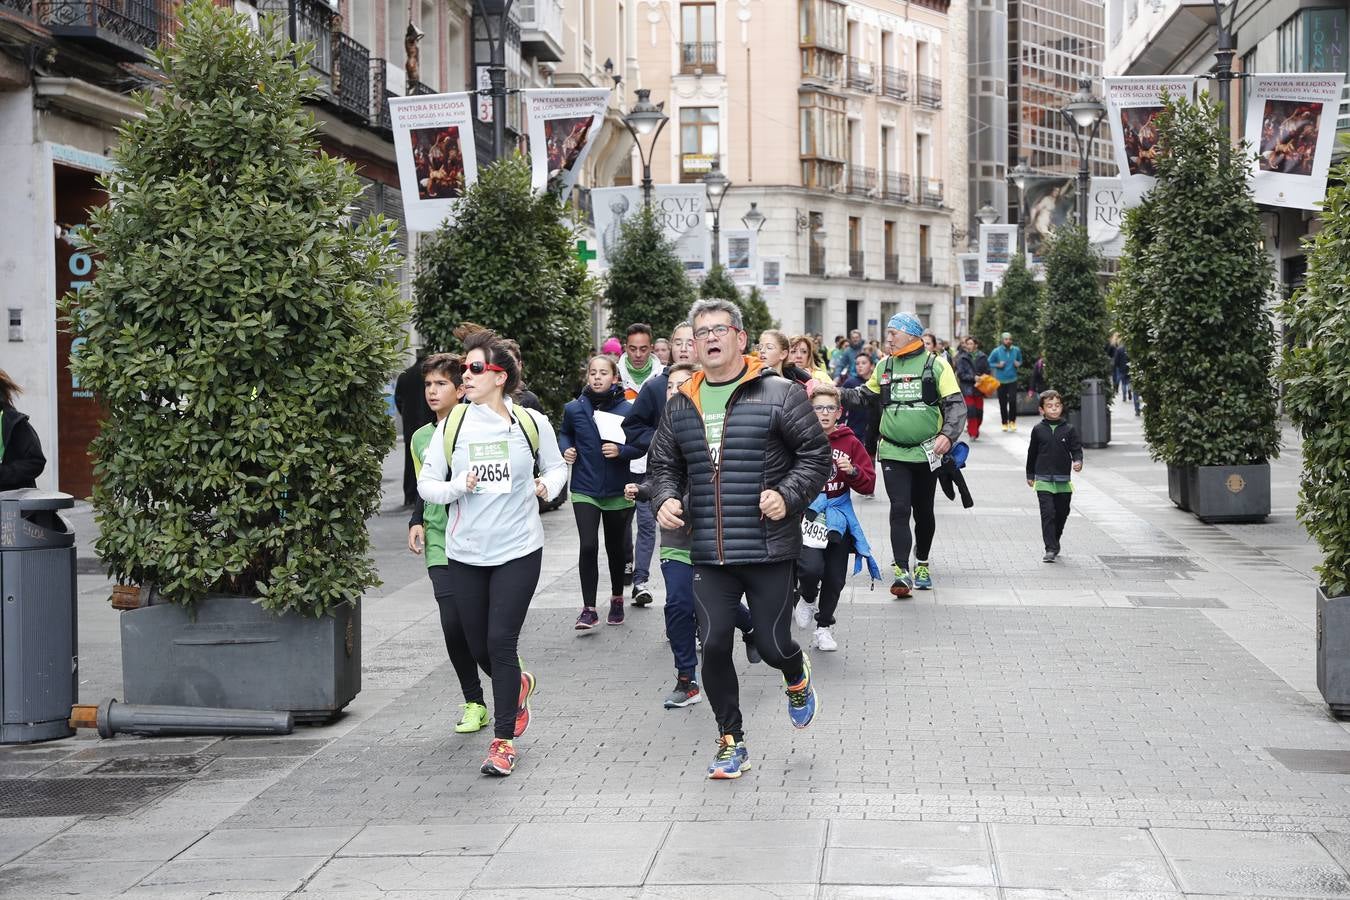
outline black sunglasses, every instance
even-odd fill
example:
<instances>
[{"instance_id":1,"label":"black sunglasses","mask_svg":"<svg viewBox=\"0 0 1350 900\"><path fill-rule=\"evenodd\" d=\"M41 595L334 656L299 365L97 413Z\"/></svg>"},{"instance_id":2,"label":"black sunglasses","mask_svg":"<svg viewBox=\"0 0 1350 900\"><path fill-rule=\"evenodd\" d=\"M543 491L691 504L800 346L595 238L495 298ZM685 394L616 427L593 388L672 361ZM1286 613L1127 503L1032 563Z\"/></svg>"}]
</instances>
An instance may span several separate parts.
<instances>
[{"instance_id":1,"label":"black sunglasses","mask_svg":"<svg viewBox=\"0 0 1350 900\"><path fill-rule=\"evenodd\" d=\"M468 370L474 374L482 374L486 371L501 372L506 372L503 368L495 364L479 361L475 361L468 364Z\"/></svg>"}]
</instances>

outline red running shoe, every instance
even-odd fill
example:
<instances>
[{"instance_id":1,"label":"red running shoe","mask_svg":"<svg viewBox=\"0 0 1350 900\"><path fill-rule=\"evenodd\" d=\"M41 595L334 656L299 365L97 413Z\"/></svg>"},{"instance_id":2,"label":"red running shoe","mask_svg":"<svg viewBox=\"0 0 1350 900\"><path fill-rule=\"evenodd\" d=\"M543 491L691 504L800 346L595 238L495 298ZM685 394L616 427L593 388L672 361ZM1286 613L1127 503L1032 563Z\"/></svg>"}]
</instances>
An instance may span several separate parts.
<instances>
[{"instance_id":1,"label":"red running shoe","mask_svg":"<svg viewBox=\"0 0 1350 900\"><path fill-rule=\"evenodd\" d=\"M488 755L481 767L481 773L487 775L508 776L512 773L517 756L512 741L498 738L491 742Z\"/></svg>"},{"instance_id":2,"label":"red running shoe","mask_svg":"<svg viewBox=\"0 0 1350 900\"><path fill-rule=\"evenodd\" d=\"M529 672L522 670L519 702L515 722L515 737L523 736L531 721L530 698L536 688L536 678Z\"/></svg>"}]
</instances>

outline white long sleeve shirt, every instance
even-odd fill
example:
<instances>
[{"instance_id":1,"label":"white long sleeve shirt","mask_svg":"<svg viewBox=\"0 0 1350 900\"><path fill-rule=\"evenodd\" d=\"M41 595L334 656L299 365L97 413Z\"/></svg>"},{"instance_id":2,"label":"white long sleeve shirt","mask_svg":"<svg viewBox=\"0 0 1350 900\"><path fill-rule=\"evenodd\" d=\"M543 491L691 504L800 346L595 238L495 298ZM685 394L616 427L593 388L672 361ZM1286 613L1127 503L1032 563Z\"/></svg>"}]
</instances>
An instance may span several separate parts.
<instances>
[{"instance_id":1,"label":"white long sleeve shirt","mask_svg":"<svg viewBox=\"0 0 1350 900\"><path fill-rule=\"evenodd\" d=\"M529 554L542 547L545 540L534 487L534 458L527 438L516 420L521 415L532 415L538 427L540 477L554 497L566 484L567 468L560 452L554 431L546 416L504 400L513 420L509 422L486 406L473 403L466 412L449 466L445 454L445 427L448 419L440 421L430 443L418 481L418 493L428 503L449 504L445 543L447 558L470 565L495 566ZM501 443L505 442L510 468L510 492L490 493L484 489L486 479L480 476L478 490L470 493L465 486L474 458L499 460Z\"/></svg>"}]
</instances>

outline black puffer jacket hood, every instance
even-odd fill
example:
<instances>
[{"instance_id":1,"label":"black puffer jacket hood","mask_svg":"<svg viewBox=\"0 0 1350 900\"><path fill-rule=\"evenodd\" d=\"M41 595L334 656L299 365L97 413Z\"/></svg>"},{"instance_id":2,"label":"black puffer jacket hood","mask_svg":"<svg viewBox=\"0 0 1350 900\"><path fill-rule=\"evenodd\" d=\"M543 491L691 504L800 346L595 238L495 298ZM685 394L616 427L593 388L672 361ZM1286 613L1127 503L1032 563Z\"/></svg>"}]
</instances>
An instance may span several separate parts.
<instances>
[{"instance_id":1,"label":"black puffer jacket hood","mask_svg":"<svg viewBox=\"0 0 1350 900\"><path fill-rule=\"evenodd\" d=\"M655 509L670 499L687 497L684 518L693 528L691 558L694 564L752 564L797 559L801 546L800 515L825 486L831 467L829 443L813 413L803 387L762 366L758 360L747 358L745 372L727 404L719 466L713 467L702 414L696 399L704 375L698 372L669 402L650 448L648 477ZM775 523L760 514L759 503L762 490L773 488L786 500L788 515Z\"/></svg>"}]
</instances>

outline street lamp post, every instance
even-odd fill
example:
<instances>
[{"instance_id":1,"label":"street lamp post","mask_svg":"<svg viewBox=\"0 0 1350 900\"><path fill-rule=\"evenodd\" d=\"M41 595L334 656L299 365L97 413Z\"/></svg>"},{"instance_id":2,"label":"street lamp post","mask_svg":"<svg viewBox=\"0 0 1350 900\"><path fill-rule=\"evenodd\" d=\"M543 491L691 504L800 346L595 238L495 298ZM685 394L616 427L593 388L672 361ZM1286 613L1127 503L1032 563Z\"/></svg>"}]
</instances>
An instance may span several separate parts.
<instances>
[{"instance_id":1,"label":"street lamp post","mask_svg":"<svg viewBox=\"0 0 1350 900\"><path fill-rule=\"evenodd\" d=\"M490 52L489 74L491 95L493 104L493 157L496 161L502 158L505 146L506 86L506 72L505 49L509 16L514 0L475 0L476 8L483 21ZM495 37L491 25L495 18L497 27ZM489 6L495 10L493 14L486 12Z\"/></svg>"},{"instance_id":2,"label":"street lamp post","mask_svg":"<svg viewBox=\"0 0 1350 900\"><path fill-rule=\"evenodd\" d=\"M720 160L714 160L710 169L703 179L710 210L713 215L712 228L712 249L714 270L720 265L720 210L726 194L732 186L732 182L720 169Z\"/></svg>"},{"instance_id":3,"label":"street lamp post","mask_svg":"<svg viewBox=\"0 0 1350 900\"><path fill-rule=\"evenodd\" d=\"M1018 249L1019 255L1025 255L1025 242L1026 196L1026 187L1033 174L1024 157L1008 174L1008 179L1017 189L1019 196L1018 237Z\"/></svg>"},{"instance_id":4,"label":"street lamp post","mask_svg":"<svg viewBox=\"0 0 1350 900\"><path fill-rule=\"evenodd\" d=\"M1230 0L1230 14L1227 26L1225 26L1219 0L1212 0L1216 20L1217 38L1215 76L1218 86L1218 94L1222 140L1219 150L1221 169L1226 169L1229 162L1231 149L1230 118L1231 83L1235 76L1232 70L1232 63L1235 53L1232 29L1235 19L1238 0Z\"/></svg>"},{"instance_id":5,"label":"street lamp post","mask_svg":"<svg viewBox=\"0 0 1350 900\"><path fill-rule=\"evenodd\" d=\"M982 225L992 225L998 222L1000 215L997 209L991 204L986 202L976 211L976 217ZM992 283L982 280L983 295L986 297L990 296L992 289Z\"/></svg>"},{"instance_id":6,"label":"street lamp post","mask_svg":"<svg viewBox=\"0 0 1350 900\"><path fill-rule=\"evenodd\" d=\"M1079 91L1072 98L1069 104L1061 110L1061 115L1072 128L1078 147L1080 164L1077 177L1077 206L1078 224L1086 229L1088 216L1088 196L1090 188L1090 160L1092 146L1106 113L1104 105L1091 91L1091 83L1087 78L1079 81Z\"/></svg>"},{"instance_id":7,"label":"street lamp post","mask_svg":"<svg viewBox=\"0 0 1350 900\"><path fill-rule=\"evenodd\" d=\"M669 119L663 112L664 103L654 104L650 101L650 89L636 89L637 101L623 120L633 138L638 150L642 166L642 186L644 207L650 207L653 186L651 171L651 163L655 144ZM649 146L644 150L641 138L653 134Z\"/></svg>"},{"instance_id":8,"label":"street lamp post","mask_svg":"<svg viewBox=\"0 0 1350 900\"><path fill-rule=\"evenodd\" d=\"M767 219L767 217L757 209L757 202L751 202L749 211L742 218L742 223L748 229L754 230L757 234L761 232Z\"/></svg>"}]
</instances>

